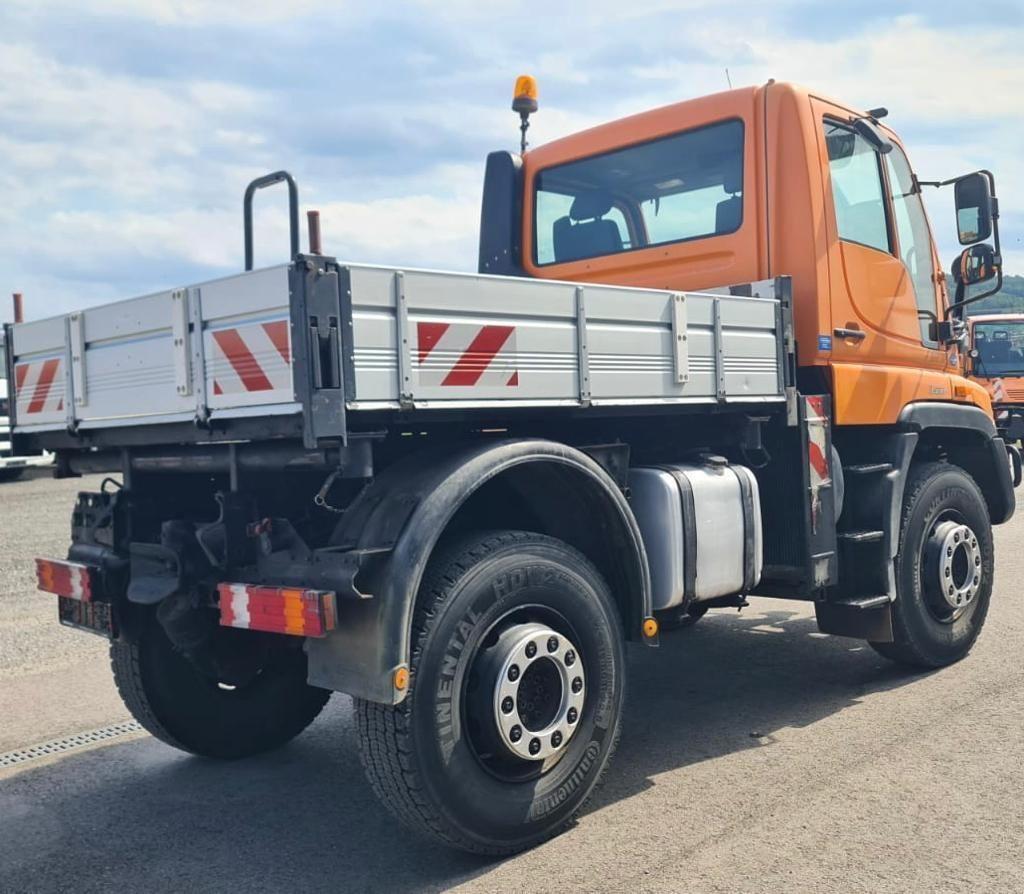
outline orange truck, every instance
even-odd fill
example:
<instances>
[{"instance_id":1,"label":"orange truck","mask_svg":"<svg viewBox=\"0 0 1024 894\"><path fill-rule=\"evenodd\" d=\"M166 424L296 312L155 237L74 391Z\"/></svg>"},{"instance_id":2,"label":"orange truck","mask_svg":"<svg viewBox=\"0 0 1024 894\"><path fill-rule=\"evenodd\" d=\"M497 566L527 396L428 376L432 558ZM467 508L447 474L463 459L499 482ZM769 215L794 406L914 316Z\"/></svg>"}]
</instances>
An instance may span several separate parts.
<instances>
[{"instance_id":1,"label":"orange truck","mask_svg":"<svg viewBox=\"0 0 1024 894\"><path fill-rule=\"evenodd\" d=\"M1024 314L1003 313L972 315L967 320L969 353L966 367L969 377L979 382L987 389L992 402L998 428L1009 443L1017 443L1024 439Z\"/></svg>"},{"instance_id":2,"label":"orange truck","mask_svg":"<svg viewBox=\"0 0 1024 894\"><path fill-rule=\"evenodd\" d=\"M61 622L108 637L115 680L130 710L152 734L189 753L234 759L283 745L313 721L333 691L352 695L363 765L376 793L405 823L447 845L487 854L513 853L557 833L582 808L625 728L626 642L655 647L664 631L759 595L811 601L821 631L865 640L884 657L911 667L940 668L966 656L988 616L995 564L992 528L1015 511L1012 453L996 430L989 391L962 373L964 289L1001 276L994 178L984 170L941 182L919 180L883 108L864 111L796 86L776 82L672 104L526 150L537 85L525 76L515 90L522 151L489 154L484 177L478 274L360 265L324 254L312 211L308 251L300 250L298 186L284 170L251 182L243 198L245 272L12 327L7 334L13 437L23 448L53 450L61 475L111 471L100 490L79 495L67 557L37 560L39 588L56 596ZM288 186L289 262L254 268L253 196L278 183ZM958 295L950 298L920 194L924 186L954 186L962 253L953 266Z\"/></svg>"}]
</instances>

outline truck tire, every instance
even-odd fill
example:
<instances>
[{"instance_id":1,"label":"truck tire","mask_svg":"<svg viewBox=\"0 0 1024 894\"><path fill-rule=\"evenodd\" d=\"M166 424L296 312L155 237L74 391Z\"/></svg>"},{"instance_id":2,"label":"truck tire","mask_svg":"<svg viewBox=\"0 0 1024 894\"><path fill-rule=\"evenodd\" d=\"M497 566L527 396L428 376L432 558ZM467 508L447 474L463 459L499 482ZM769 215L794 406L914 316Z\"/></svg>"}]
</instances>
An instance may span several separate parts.
<instances>
[{"instance_id":1,"label":"truck tire","mask_svg":"<svg viewBox=\"0 0 1024 894\"><path fill-rule=\"evenodd\" d=\"M619 738L625 667L621 618L606 582L586 558L564 542L537 533L504 531L465 539L431 561L419 592L413 625L409 693L396 707L356 700L361 758L372 788L392 812L407 825L448 845L474 853L501 855L526 849L557 833L572 821L606 770Z\"/></svg>"},{"instance_id":2,"label":"truck tire","mask_svg":"<svg viewBox=\"0 0 1024 894\"><path fill-rule=\"evenodd\" d=\"M136 642L113 641L110 652L113 674L120 696L136 720L153 735L177 749L212 758L235 759L258 754L281 746L304 730L319 714L332 693L306 684L306 658L301 649L278 653L247 684L229 688L206 675L172 645L159 623L150 617Z\"/></svg>"},{"instance_id":3,"label":"truck tire","mask_svg":"<svg viewBox=\"0 0 1024 894\"><path fill-rule=\"evenodd\" d=\"M892 606L894 643L871 642L874 649L894 662L920 668L935 668L949 665L965 657L978 637L987 615L993 584L994 553L991 524L986 504L977 484L963 469L946 463L930 462L912 466L905 490L899 550L895 562L897 598Z\"/></svg>"}]
</instances>

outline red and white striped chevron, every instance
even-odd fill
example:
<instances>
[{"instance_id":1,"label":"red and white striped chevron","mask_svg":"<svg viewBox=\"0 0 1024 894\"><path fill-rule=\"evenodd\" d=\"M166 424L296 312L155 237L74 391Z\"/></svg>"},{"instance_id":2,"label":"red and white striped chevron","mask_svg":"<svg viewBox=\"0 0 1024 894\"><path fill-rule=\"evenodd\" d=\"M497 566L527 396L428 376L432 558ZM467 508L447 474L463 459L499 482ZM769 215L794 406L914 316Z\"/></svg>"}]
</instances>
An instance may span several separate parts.
<instances>
[{"instance_id":1,"label":"red and white striped chevron","mask_svg":"<svg viewBox=\"0 0 1024 894\"><path fill-rule=\"evenodd\" d=\"M63 358L59 357L21 363L15 365L15 388L17 417L23 420L30 416L63 411L65 386L63 367Z\"/></svg>"},{"instance_id":2,"label":"red and white striped chevron","mask_svg":"<svg viewBox=\"0 0 1024 894\"><path fill-rule=\"evenodd\" d=\"M214 330L210 332L210 348L208 352L208 375L212 380L212 391L215 396L229 394L292 389L292 376L289 322L285 319Z\"/></svg>"},{"instance_id":3,"label":"red and white striped chevron","mask_svg":"<svg viewBox=\"0 0 1024 894\"><path fill-rule=\"evenodd\" d=\"M420 321L417 325L417 338L416 353L420 384L424 386L467 387L515 387L519 385L519 375L516 363L516 326L507 325L433 322Z\"/></svg>"}]
</instances>

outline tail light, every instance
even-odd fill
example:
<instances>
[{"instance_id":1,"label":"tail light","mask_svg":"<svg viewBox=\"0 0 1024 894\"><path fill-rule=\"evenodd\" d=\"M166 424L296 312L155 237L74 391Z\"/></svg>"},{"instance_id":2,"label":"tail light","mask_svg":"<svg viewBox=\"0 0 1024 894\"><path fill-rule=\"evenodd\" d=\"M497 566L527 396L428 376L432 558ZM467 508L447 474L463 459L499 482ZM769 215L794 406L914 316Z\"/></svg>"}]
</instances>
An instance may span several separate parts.
<instances>
[{"instance_id":1,"label":"tail light","mask_svg":"<svg viewBox=\"0 0 1024 894\"><path fill-rule=\"evenodd\" d=\"M36 558L36 569L38 589L63 597L83 602L92 602L97 590L95 575L95 569L83 564L52 559Z\"/></svg>"},{"instance_id":2,"label":"tail light","mask_svg":"<svg viewBox=\"0 0 1024 894\"><path fill-rule=\"evenodd\" d=\"M221 626L231 627L307 637L322 637L335 628L336 610L336 593L329 591L295 588L262 586L240 583L220 583L218 589Z\"/></svg>"}]
</instances>

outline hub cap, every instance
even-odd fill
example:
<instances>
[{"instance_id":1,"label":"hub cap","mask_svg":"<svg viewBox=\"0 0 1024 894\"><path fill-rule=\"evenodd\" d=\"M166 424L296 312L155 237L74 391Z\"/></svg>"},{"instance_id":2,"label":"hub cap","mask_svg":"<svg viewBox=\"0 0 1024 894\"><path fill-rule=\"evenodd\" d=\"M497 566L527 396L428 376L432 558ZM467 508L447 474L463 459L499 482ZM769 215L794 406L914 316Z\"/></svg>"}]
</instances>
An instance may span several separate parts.
<instances>
[{"instance_id":1,"label":"hub cap","mask_svg":"<svg viewBox=\"0 0 1024 894\"><path fill-rule=\"evenodd\" d=\"M566 636L541 623L517 624L504 632L497 644L497 670L493 693L493 712L501 742L514 756L527 761L543 761L564 748L577 729L586 694L586 681L579 649Z\"/></svg>"},{"instance_id":2,"label":"hub cap","mask_svg":"<svg viewBox=\"0 0 1024 894\"><path fill-rule=\"evenodd\" d=\"M961 611L973 601L979 590L983 579L983 572L981 552L976 535L967 525L951 520L939 522L929 540L926 553L926 574L932 576L932 588L941 596L946 608L954 613Z\"/></svg>"}]
</instances>

